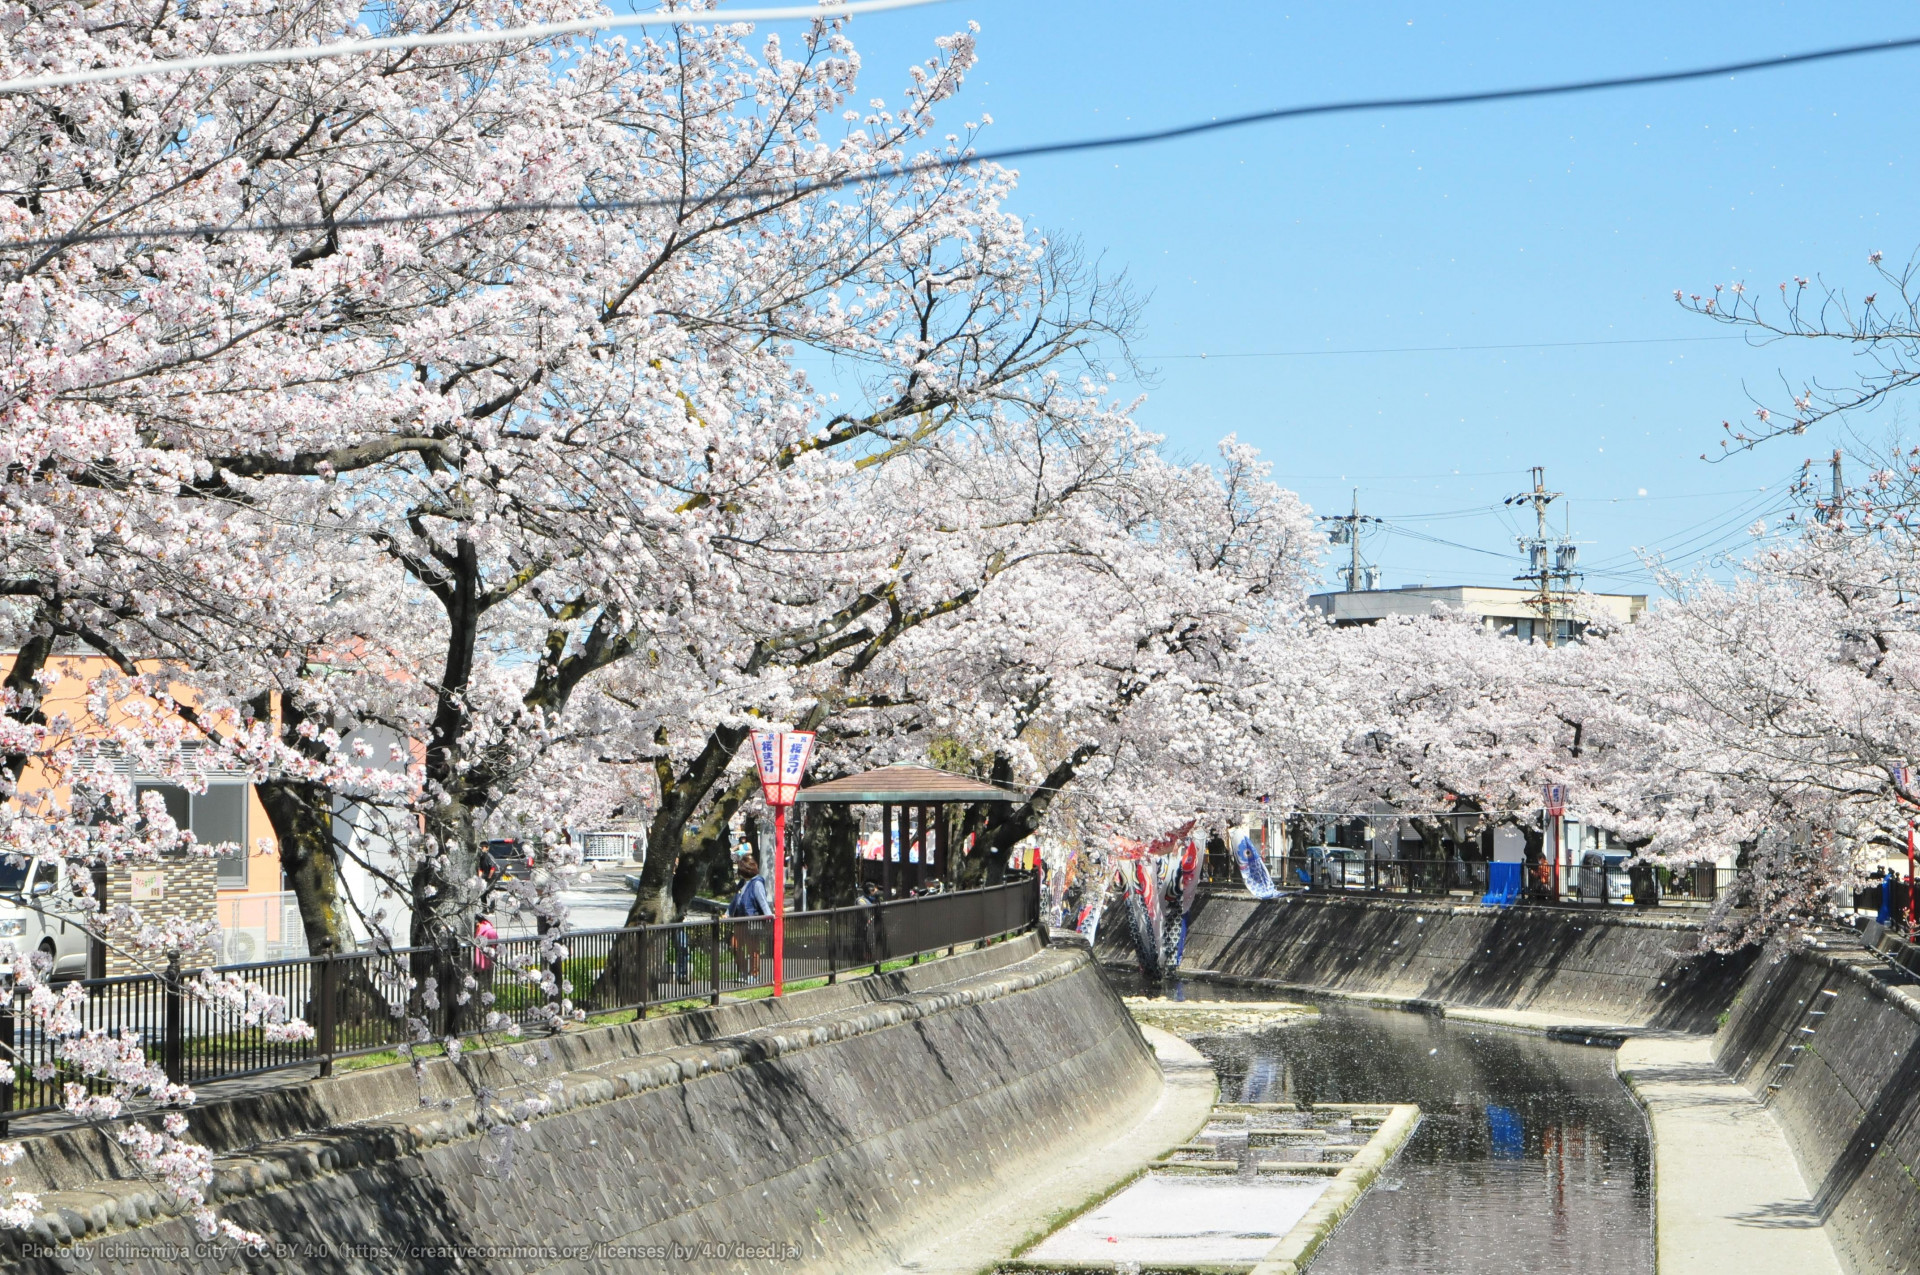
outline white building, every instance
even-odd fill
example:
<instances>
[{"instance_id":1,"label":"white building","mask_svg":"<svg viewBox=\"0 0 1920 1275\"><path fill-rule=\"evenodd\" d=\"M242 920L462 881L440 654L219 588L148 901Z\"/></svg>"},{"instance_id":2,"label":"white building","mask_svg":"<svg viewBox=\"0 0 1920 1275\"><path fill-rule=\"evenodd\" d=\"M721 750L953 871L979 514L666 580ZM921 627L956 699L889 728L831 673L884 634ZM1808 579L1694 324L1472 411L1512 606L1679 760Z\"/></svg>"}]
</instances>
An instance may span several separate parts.
<instances>
[{"instance_id":1,"label":"white building","mask_svg":"<svg viewBox=\"0 0 1920 1275\"><path fill-rule=\"evenodd\" d=\"M1423 616L1432 614L1436 605L1480 619L1484 623L1525 640L1546 636L1536 589L1455 585L1451 586L1412 586L1314 594L1308 602L1341 627L1375 623L1389 616ZM1647 610L1647 596L1581 593L1555 603L1554 641L1576 640L1589 624L1599 620L1614 627L1636 622Z\"/></svg>"}]
</instances>

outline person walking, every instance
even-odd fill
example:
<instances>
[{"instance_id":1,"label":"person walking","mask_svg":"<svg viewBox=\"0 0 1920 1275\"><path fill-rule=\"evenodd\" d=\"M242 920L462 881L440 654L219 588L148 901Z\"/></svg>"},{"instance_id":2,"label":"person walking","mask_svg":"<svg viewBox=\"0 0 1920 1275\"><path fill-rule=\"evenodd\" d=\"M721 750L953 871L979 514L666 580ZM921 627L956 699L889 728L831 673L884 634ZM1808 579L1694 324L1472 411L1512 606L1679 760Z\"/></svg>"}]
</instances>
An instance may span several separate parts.
<instances>
[{"instance_id":1,"label":"person walking","mask_svg":"<svg viewBox=\"0 0 1920 1275\"><path fill-rule=\"evenodd\" d=\"M735 857L735 869L741 883L728 907L728 917L736 919L748 919L771 916L773 911L769 886L762 875L756 858L750 853ZM744 964L747 971L746 982L750 985L759 983L762 950L765 941L763 924L731 926L730 948L734 952L736 969Z\"/></svg>"},{"instance_id":2,"label":"person walking","mask_svg":"<svg viewBox=\"0 0 1920 1275\"><path fill-rule=\"evenodd\" d=\"M884 897L879 884L870 880L861 882L856 898L856 903L860 908L864 957L861 963L874 963L878 973L878 967L883 958L880 948L879 933L880 906Z\"/></svg>"},{"instance_id":3,"label":"person walking","mask_svg":"<svg viewBox=\"0 0 1920 1275\"><path fill-rule=\"evenodd\" d=\"M488 915L481 913L476 920L473 960L477 987L471 1003L477 1012L479 1022L484 1025L493 1002L492 991L494 980L495 947L499 937L497 929Z\"/></svg>"}]
</instances>

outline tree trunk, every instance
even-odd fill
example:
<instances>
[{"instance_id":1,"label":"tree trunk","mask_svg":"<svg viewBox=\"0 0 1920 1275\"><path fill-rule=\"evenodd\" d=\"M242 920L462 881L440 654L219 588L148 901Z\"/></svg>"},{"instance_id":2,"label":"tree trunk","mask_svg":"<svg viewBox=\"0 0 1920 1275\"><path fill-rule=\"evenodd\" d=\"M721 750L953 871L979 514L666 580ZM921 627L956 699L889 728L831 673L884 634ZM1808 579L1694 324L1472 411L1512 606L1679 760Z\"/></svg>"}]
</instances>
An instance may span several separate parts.
<instances>
[{"instance_id":1,"label":"tree trunk","mask_svg":"<svg viewBox=\"0 0 1920 1275\"><path fill-rule=\"evenodd\" d=\"M458 801L449 801L428 816L427 833L433 844L433 851L420 856L411 878L412 921L409 944L417 949L410 961L410 972L416 983L414 1013L424 1018L438 1036L476 1027L481 1017L476 973L471 955L480 892L473 811ZM438 1004L429 1004L425 995L430 979Z\"/></svg>"},{"instance_id":2,"label":"tree trunk","mask_svg":"<svg viewBox=\"0 0 1920 1275\"><path fill-rule=\"evenodd\" d=\"M1053 767L1029 797L1022 803L995 804L987 816L977 853L984 847L989 855L987 874L988 885L1004 881L1008 854L1013 847L1037 830L1057 796L1075 777L1079 769L1098 752L1098 744L1081 744L1065 759ZM998 755L994 761L992 782L1007 787L1011 774L1010 759Z\"/></svg>"},{"instance_id":3,"label":"tree trunk","mask_svg":"<svg viewBox=\"0 0 1920 1275\"><path fill-rule=\"evenodd\" d=\"M649 828L648 856L641 874L641 885L625 923L630 926L674 921L679 917L684 898L676 902L679 861L687 841L687 827L709 791L720 780L750 731L744 726L723 726L712 731L700 753L675 775L667 762L657 767L662 799ZM752 773L743 777L748 789L737 799L743 802L755 779ZM722 828L732 814L730 808L721 819ZM690 887L685 897L693 895Z\"/></svg>"},{"instance_id":4,"label":"tree trunk","mask_svg":"<svg viewBox=\"0 0 1920 1275\"><path fill-rule=\"evenodd\" d=\"M5 690L13 694L16 707L9 713L13 719L29 726L45 720L40 705L40 688L35 678L53 652L54 636L48 628L28 638L16 653L3 685ZM15 786L24 772L28 759L22 752L6 755L4 767Z\"/></svg>"},{"instance_id":5,"label":"tree trunk","mask_svg":"<svg viewBox=\"0 0 1920 1275\"><path fill-rule=\"evenodd\" d=\"M857 857L858 822L852 806L837 804L808 806L800 843L810 880L810 905L821 908L847 906L853 902L858 888L861 864Z\"/></svg>"},{"instance_id":6,"label":"tree trunk","mask_svg":"<svg viewBox=\"0 0 1920 1275\"><path fill-rule=\"evenodd\" d=\"M255 786L279 845L280 860L288 883L298 902L308 953L312 956L334 955L356 947L340 895L338 851L334 839L331 792L322 785L271 780Z\"/></svg>"}]
</instances>

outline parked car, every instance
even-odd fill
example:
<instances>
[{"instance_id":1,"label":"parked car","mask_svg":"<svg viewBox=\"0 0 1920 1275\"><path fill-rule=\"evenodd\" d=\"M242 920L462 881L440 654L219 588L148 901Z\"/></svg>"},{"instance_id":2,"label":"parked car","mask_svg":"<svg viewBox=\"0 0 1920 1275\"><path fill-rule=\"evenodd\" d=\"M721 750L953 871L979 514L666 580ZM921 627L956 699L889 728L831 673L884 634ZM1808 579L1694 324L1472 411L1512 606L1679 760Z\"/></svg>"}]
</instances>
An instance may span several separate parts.
<instances>
[{"instance_id":1,"label":"parked car","mask_svg":"<svg viewBox=\"0 0 1920 1275\"><path fill-rule=\"evenodd\" d=\"M1367 883L1367 866L1365 856L1359 851L1350 848L1330 847L1327 852L1327 884L1334 888L1364 888Z\"/></svg>"},{"instance_id":2,"label":"parked car","mask_svg":"<svg viewBox=\"0 0 1920 1275\"><path fill-rule=\"evenodd\" d=\"M479 863L480 875L490 883L511 879L530 874L535 861L530 849L517 839L504 838L490 840L484 843Z\"/></svg>"},{"instance_id":3,"label":"parked car","mask_svg":"<svg viewBox=\"0 0 1920 1275\"><path fill-rule=\"evenodd\" d=\"M1596 852L1587 852L1581 860L1577 885L1578 899L1584 903L1619 905L1631 905L1634 901L1630 877L1624 866L1628 855L1622 854ZM1603 880L1605 892L1604 899L1601 892Z\"/></svg>"},{"instance_id":4,"label":"parked car","mask_svg":"<svg viewBox=\"0 0 1920 1275\"><path fill-rule=\"evenodd\" d=\"M49 959L55 977L81 977L87 973L88 933L79 916L80 907L64 874L56 863L36 859L30 862L10 863L0 858L0 958L19 953L38 951Z\"/></svg>"}]
</instances>

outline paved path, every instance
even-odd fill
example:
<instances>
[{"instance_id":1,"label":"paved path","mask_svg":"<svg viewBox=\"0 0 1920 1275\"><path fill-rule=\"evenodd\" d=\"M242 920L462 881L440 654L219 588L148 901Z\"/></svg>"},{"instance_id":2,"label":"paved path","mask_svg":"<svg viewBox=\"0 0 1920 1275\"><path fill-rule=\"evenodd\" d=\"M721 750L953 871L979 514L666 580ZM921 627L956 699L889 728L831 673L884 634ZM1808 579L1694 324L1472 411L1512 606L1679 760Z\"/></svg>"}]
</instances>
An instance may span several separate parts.
<instances>
[{"instance_id":1,"label":"paved path","mask_svg":"<svg viewBox=\"0 0 1920 1275\"><path fill-rule=\"evenodd\" d=\"M961 1221L958 1229L934 1237L903 1256L892 1272L916 1275L977 1275L1052 1228L1064 1217L1127 1183L1154 1158L1187 1141L1206 1124L1218 1091L1212 1067L1198 1051L1179 1038L1153 1027L1140 1028L1154 1048L1165 1078L1160 1097L1133 1126L1116 1130L1115 1136L1026 1180L1018 1191L1008 1191L994 1208Z\"/></svg>"},{"instance_id":2,"label":"paved path","mask_svg":"<svg viewBox=\"0 0 1920 1275\"><path fill-rule=\"evenodd\" d=\"M1674 1039L1635 1038L1622 1045L1616 1056L1616 1070L1649 1112L1653 1141L1657 1272L1661 1275L1839 1275L1841 1268L1792 1152L1771 1112L1713 1062L1709 1036Z\"/></svg>"}]
</instances>

